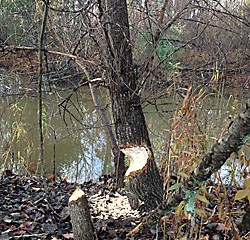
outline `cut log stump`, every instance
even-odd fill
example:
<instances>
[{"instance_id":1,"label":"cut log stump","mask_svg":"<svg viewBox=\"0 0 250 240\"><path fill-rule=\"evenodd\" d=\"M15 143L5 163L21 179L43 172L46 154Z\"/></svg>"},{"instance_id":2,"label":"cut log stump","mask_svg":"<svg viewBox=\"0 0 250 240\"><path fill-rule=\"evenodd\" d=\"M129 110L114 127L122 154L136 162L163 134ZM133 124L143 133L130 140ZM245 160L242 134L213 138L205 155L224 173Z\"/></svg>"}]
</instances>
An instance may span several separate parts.
<instances>
[{"instance_id":1,"label":"cut log stump","mask_svg":"<svg viewBox=\"0 0 250 240\"><path fill-rule=\"evenodd\" d=\"M97 239L97 237L91 216L90 214L88 202L86 194L81 190L78 187L73 193L70 198L69 201L69 209L71 220L74 237L75 240L92 240Z\"/></svg>"}]
</instances>

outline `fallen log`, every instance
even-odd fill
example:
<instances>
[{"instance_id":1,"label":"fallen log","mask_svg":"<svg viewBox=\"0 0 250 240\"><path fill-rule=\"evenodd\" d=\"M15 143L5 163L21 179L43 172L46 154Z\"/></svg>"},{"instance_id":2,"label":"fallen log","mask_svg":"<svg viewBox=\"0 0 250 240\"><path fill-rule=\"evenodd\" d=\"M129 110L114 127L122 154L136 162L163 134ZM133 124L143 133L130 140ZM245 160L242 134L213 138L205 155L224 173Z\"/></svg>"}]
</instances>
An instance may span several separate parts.
<instances>
[{"instance_id":1,"label":"fallen log","mask_svg":"<svg viewBox=\"0 0 250 240\"><path fill-rule=\"evenodd\" d=\"M127 238L133 237L140 229L146 226L151 226L155 225L157 221L159 222L161 218L171 212L179 205L181 201L185 200L186 203L188 203L188 211L191 212L194 210L195 198L199 189L202 184L210 178L212 174L218 171L230 156L233 152L237 152L244 143L245 138L250 134L250 98L246 105L246 110L239 114L236 118L224 132L221 137L212 147L210 151L205 155L200 163L194 170L188 178L184 181L180 187L172 192L156 209L143 219L141 224L140 224L133 230L127 234Z\"/></svg>"},{"instance_id":2,"label":"fallen log","mask_svg":"<svg viewBox=\"0 0 250 240\"><path fill-rule=\"evenodd\" d=\"M88 202L86 194L81 190L77 188L70 197L68 207L69 205L69 209L71 220L74 237L75 240L92 240L97 239L97 234L96 234L92 219L90 214Z\"/></svg>"}]
</instances>

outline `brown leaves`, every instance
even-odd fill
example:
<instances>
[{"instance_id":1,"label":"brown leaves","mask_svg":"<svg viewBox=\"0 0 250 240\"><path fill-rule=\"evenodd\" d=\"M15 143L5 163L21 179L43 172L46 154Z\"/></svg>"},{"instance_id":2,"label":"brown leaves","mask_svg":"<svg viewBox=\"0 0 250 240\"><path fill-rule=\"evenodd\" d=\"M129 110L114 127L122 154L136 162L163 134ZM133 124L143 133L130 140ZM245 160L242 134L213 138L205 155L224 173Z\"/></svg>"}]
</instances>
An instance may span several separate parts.
<instances>
[{"instance_id":1,"label":"brown leaves","mask_svg":"<svg viewBox=\"0 0 250 240\"><path fill-rule=\"evenodd\" d=\"M20 177L10 174L0 178L0 240L14 238L25 238L33 240L38 239L73 239L73 237L68 208L68 200L76 186L65 181L66 179L63 182L47 181L48 187L48 191L46 192L42 181L38 178L30 178ZM107 181L101 182L97 181L95 182L91 181L81 187L90 199L91 211L93 219L98 231L98 235L100 239L124 238L130 229L138 223L139 215L137 211L132 211L130 207L127 199L123 191L117 192L111 187L113 183L111 178Z\"/></svg>"},{"instance_id":2,"label":"brown leaves","mask_svg":"<svg viewBox=\"0 0 250 240\"><path fill-rule=\"evenodd\" d=\"M68 208L68 200L71 194L75 189L76 185L65 182L58 183L53 181L48 181L48 193L46 193L41 181L36 178L27 179L11 175L0 179L0 233L1 231L0 240L12 238L25 238L33 240L38 239L73 239ZM138 227L133 234L141 234L139 230L144 223L140 225L140 215L129 208L128 201L123 191L116 191L111 187L113 183L111 177L105 182L96 182L90 181L88 184L80 186L88 196L91 207L91 212L96 228L99 239L125 239L128 232L137 225ZM233 199L237 190L231 186L213 186L209 185L209 193L213 197L208 197L207 188L202 189L196 199L195 218L195 227L194 232L200 232L200 239L213 239L213 236L222 239L232 239L234 232L234 228L233 221L242 218L244 205L247 199L246 198L233 203ZM170 236L178 236L180 240L190 230L190 215L185 209L185 203L184 201L177 207L176 211L165 216L160 219L161 230ZM156 234L156 229L150 228L147 232L142 235L145 239L152 239L152 236ZM243 230L248 229L249 225L249 214L244 217L245 220L241 226ZM247 181L245 187L249 186ZM250 211L248 207L245 211Z\"/></svg>"},{"instance_id":3,"label":"brown leaves","mask_svg":"<svg viewBox=\"0 0 250 240\"><path fill-rule=\"evenodd\" d=\"M65 229L71 230L70 222L61 222L59 214L63 212L65 206L64 201L66 201L71 190L71 186L69 183L64 189L63 184L50 181L48 183L49 192L46 195L46 193L41 180L37 178L21 178L12 174L0 179L0 196L5 196L0 198L0 231L2 234L0 237L7 236L10 238L16 236L26 236L30 239L37 239L34 235L41 234L45 236L53 235L58 236L65 232Z\"/></svg>"}]
</instances>

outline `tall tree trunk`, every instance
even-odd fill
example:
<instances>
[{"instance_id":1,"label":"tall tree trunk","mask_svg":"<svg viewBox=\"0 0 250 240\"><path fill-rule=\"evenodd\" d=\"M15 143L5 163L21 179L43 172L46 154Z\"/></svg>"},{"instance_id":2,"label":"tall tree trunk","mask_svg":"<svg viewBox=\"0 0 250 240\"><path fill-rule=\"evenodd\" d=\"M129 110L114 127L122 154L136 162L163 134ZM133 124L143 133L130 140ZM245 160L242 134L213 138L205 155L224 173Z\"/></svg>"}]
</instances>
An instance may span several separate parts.
<instances>
[{"instance_id":1,"label":"tall tree trunk","mask_svg":"<svg viewBox=\"0 0 250 240\"><path fill-rule=\"evenodd\" d=\"M128 186L131 193L130 202L133 208L137 207L138 199L144 202L144 206L148 209L152 209L162 202L163 196L163 186L154 158L143 112L139 97L136 91L136 76L133 67L132 52L130 38L128 16L126 0L106 0L106 4L109 20L108 18L109 26L105 28L108 50L110 81L110 92L112 104L113 119L114 119L116 135L119 146L125 154L129 156L131 160L130 167L126 175L128 182ZM140 154L141 157L137 158Z\"/></svg>"}]
</instances>

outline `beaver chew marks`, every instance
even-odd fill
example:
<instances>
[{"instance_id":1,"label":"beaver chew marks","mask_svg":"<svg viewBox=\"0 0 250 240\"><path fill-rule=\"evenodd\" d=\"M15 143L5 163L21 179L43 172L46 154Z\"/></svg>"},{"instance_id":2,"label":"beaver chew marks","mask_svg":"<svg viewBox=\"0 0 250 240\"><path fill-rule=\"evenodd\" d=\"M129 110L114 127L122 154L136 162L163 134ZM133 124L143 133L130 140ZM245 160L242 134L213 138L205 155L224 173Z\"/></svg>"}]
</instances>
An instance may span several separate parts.
<instances>
[{"instance_id":1,"label":"beaver chew marks","mask_svg":"<svg viewBox=\"0 0 250 240\"><path fill-rule=\"evenodd\" d=\"M125 155L129 157L130 161L130 164L128 169L126 172L125 176L129 176L130 173L137 171L143 168L146 164L149 156L148 155L148 151L146 147L142 146L138 146L136 147L132 147L121 149L121 150Z\"/></svg>"}]
</instances>

